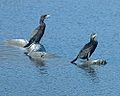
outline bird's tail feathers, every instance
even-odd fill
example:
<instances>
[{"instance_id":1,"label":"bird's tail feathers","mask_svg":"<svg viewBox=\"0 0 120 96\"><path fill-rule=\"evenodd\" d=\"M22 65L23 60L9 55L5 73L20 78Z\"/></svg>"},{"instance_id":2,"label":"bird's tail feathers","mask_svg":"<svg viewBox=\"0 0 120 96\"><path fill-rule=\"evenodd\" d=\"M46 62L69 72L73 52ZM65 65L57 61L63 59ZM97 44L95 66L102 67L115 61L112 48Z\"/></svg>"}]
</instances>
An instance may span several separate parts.
<instances>
[{"instance_id":1,"label":"bird's tail feathers","mask_svg":"<svg viewBox=\"0 0 120 96\"><path fill-rule=\"evenodd\" d=\"M73 63L78 59L78 55L74 60L71 61L71 63Z\"/></svg>"}]
</instances>

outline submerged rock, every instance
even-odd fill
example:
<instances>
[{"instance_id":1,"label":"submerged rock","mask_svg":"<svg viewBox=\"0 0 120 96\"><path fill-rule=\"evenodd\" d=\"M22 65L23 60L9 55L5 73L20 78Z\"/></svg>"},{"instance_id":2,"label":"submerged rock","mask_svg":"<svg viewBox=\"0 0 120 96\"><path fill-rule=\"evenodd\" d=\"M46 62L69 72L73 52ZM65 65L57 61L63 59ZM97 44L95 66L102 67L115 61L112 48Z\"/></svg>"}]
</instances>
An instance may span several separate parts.
<instances>
[{"instance_id":1,"label":"submerged rock","mask_svg":"<svg viewBox=\"0 0 120 96\"><path fill-rule=\"evenodd\" d=\"M76 65L79 67L89 67L93 65L103 65L107 64L107 61L102 59L99 59L95 60L83 61L82 62L78 64L74 63Z\"/></svg>"},{"instance_id":2,"label":"submerged rock","mask_svg":"<svg viewBox=\"0 0 120 96\"><path fill-rule=\"evenodd\" d=\"M27 51L29 52L33 51L36 52L40 51L38 52L46 52L46 51L45 47L41 44L32 44L31 46L26 48Z\"/></svg>"},{"instance_id":3,"label":"submerged rock","mask_svg":"<svg viewBox=\"0 0 120 96\"><path fill-rule=\"evenodd\" d=\"M5 44L12 46L24 48L23 47L29 42L25 39L9 39L11 40L7 40L6 39Z\"/></svg>"},{"instance_id":4,"label":"submerged rock","mask_svg":"<svg viewBox=\"0 0 120 96\"><path fill-rule=\"evenodd\" d=\"M23 47L29 42L25 39L12 39L10 40L6 40L5 43L6 44L11 46L20 48L21 49L27 51L23 53L25 54L31 58L36 59L42 59L43 60L47 58L54 58L57 56L55 54L51 54L47 53L45 47L41 44L31 44L31 46L26 48Z\"/></svg>"},{"instance_id":5,"label":"submerged rock","mask_svg":"<svg viewBox=\"0 0 120 96\"><path fill-rule=\"evenodd\" d=\"M5 41L5 44L12 46L13 46L22 48L29 42L25 39L13 39ZM24 48L25 50L26 48L27 52L34 51L46 52L46 51L43 45L41 44L32 44L30 47Z\"/></svg>"}]
</instances>

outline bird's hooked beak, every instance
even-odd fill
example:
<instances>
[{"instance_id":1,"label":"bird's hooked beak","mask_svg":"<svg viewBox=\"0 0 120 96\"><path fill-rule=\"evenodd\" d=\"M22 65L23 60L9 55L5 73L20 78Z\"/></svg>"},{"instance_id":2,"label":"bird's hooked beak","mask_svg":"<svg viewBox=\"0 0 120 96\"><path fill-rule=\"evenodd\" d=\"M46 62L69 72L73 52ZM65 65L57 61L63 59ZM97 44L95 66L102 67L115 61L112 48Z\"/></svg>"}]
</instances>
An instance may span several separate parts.
<instances>
[{"instance_id":1,"label":"bird's hooked beak","mask_svg":"<svg viewBox=\"0 0 120 96\"><path fill-rule=\"evenodd\" d=\"M92 37L93 39L96 38L97 34L95 33Z\"/></svg>"},{"instance_id":2,"label":"bird's hooked beak","mask_svg":"<svg viewBox=\"0 0 120 96\"><path fill-rule=\"evenodd\" d=\"M96 38L97 34L96 33L92 35L92 38L95 42L96 40Z\"/></svg>"},{"instance_id":3,"label":"bird's hooked beak","mask_svg":"<svg viewBox=\"0 0 120 96\"><path fill-rule=\"evenodd\" d=\"M50 17L49 13L45 18L46 18L46 19Z\"/></svg>"}]
</instances>

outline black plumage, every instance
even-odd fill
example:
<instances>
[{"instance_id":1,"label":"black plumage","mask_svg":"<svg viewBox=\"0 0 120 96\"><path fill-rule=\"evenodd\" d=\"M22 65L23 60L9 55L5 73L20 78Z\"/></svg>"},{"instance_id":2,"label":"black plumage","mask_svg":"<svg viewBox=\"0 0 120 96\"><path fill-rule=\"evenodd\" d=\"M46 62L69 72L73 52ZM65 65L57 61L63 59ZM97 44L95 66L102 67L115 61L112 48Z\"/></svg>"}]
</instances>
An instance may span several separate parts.
<instances>
[{"instance_id":1,"label":"black plumage","mask_svg":"<svg viewBox=\"0 0 120 96\"><path fill-rule=\"evenodd\" d=\"M40 19L39 25L40 24L33 32L33 36L30 38L29 43L24 46L24 48L27 47L29 47L32 43L37 44L39 43L44 34L45 29L46 27L46 23L45 25L44 20L50 15L42 15Z\"/></svg>"},{"instance_id":2,"label":"black plumage","mask_svg":"<svg viewBox=\"0 0 120 96\"><path fill-rule=\"evenodd\" d=\"M96 34L94 33L92 33L90 37L90 42L85 45L81 50L76 58L72 61L70 62L73 63L79 58L81 59L85 59L89 60L90 57L95 50L98 44L98 41L96 39Z\"/></svg>"}]
</instances>

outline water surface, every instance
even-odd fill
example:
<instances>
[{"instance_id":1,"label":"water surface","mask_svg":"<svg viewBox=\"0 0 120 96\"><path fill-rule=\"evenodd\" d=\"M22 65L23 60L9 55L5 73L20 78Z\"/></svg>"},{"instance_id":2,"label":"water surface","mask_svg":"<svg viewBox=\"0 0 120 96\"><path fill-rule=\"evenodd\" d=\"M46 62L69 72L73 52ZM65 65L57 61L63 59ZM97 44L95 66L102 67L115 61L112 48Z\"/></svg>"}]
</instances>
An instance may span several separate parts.
<instances>
[{"instance_id":1,"label":"water surface","mask_svg":"<svg viewBox=\"0 0 120 96\"><path fill-rule=\"evenodd\" d=\"M120 49L120 31L120 1L118 0L76 0L34 0L28 1L22 0L1 0L0 3L0 95L3 96L120 96L120 79L119 70L120 66L119 62L120 52L119 47ZM19 48L6 45L3 42L6 40L16 38L22 38L29 39L32 30L38 26L40 15L44 14L51 14L51 17L45 21L47 25L44 35L41 42L46 48L47 52L55 54L59 56L59 58L49 59L43 62L37 61L32 60L25 55L23 50L19 49ZM95 52L90 59L106 59L108 63L104 66L99 66L95 67L95 71L93 72L79 68L69 62L76 56L83 45L89 41L89 37L92 32L96 32L99 44Z\"/></svg>"}]
</instances>

